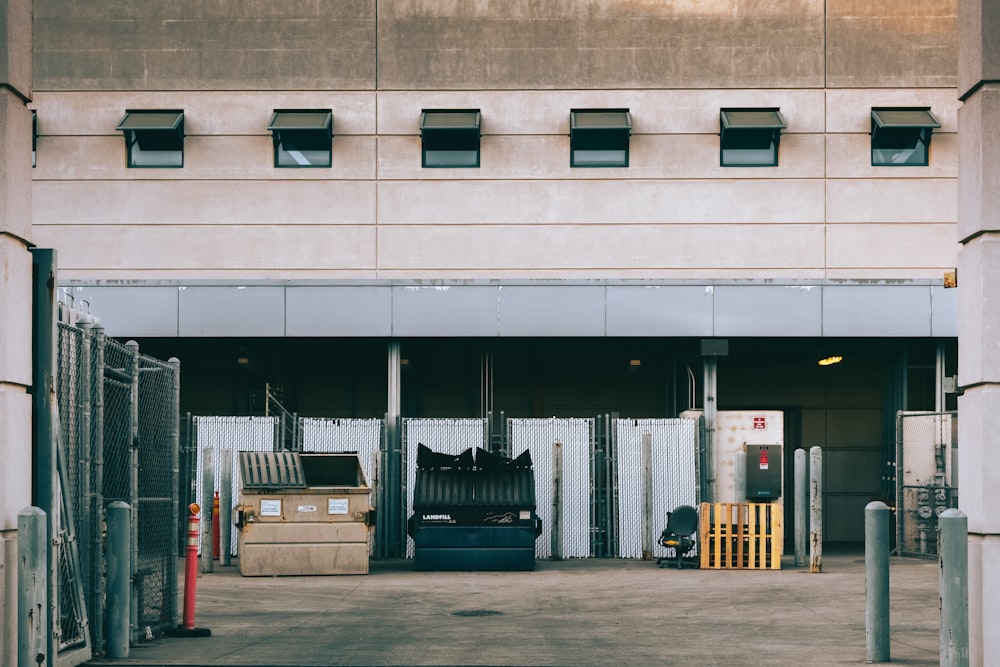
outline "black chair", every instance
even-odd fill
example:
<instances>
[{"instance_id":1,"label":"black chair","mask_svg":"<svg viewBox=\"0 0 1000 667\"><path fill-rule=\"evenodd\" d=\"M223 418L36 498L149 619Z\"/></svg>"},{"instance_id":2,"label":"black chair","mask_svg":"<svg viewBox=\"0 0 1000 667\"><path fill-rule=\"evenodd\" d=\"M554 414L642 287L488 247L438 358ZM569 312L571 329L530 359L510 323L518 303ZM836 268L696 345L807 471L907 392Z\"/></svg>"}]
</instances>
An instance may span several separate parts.
<instances>
[{"instance_id":1,"label":"black chair","mask_svg":"<svg viewBox=\"0 0 1000 667\"><path fill-rule=\"evenodd\" d=\"M674 555L657 558L657 565L664 568L664 563L673 564L679 569L686 567L698 567L698 561L693 553L697 545L697 541L694 536L698 528L698 512L694 507L687 505L682 505L667 514L667 526L662 532L658 543L672 551Z\"/></svg>"}]
</instances>

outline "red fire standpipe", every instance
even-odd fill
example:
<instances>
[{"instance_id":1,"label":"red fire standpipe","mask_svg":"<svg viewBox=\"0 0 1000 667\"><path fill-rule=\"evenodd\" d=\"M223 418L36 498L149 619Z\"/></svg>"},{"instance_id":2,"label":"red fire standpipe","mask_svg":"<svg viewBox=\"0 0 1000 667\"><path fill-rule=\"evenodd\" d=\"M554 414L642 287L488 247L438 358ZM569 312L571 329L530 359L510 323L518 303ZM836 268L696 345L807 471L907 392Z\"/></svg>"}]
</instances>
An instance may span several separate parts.
<instances>
[{"instance_id":1,"label":"red fire standpipe","mask_svg":"<svg viewBox=\"0 0 1000 667\"><path fill-rule=\"evenodd\" d=\"M219 492L215 491L213 502L212 517L213 547L213 559L218 560L220 556L220 530L219 526L220 500Z\"/></svg>"},{"instance_id":2,"label":"red fire standpipe","mask_svg":"<svg viewBox=\"0 0 1000 667\"><path fill-rule=\"evenodd\" d=\"M211 630L202 628L195 628L195 611L196 583L198 571L198 559L199 517L200 507L197 503L193 503L188 506L190 514L188 519L185 561L185 573L183 611L183 623L179 628L169 629L164 633L168 636L179 637L199 637L210 636Z\"/></svg>"}]
</instances>

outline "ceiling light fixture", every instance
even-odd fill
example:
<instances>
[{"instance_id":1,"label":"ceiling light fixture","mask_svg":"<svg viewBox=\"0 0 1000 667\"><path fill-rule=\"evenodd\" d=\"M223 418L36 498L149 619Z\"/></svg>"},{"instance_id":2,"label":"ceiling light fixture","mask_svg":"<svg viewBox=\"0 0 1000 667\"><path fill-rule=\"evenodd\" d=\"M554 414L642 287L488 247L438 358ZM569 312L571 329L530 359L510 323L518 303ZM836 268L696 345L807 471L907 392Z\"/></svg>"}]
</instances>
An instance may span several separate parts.
<instances>
[{"instance_id":1,"label":"ceiling light fixture","mask_svg":"<svg viewBox=\"0 0 1000 667\"><path fill-rule=\"evenodd\" d=\"M827 357L818 361L818 365L822 366L826 366L833 365L839 363L843 360L843 356L836 355Z\"/></svg>"}]
</instances>

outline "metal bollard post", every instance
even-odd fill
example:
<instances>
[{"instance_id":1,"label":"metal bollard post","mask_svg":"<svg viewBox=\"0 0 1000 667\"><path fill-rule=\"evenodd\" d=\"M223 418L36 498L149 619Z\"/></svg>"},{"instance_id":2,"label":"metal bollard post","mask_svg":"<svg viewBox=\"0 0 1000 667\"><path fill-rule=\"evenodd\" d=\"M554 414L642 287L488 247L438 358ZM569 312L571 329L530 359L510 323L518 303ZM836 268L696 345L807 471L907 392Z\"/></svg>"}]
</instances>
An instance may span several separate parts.
<instances>
[{"instance_id":1,"label":"metal bollard post","mask_svg":"<svg viewBox=\"0 0 1000 667\"><path fill-rule=\"evenodd\" d=\"M940 664L952 667L966 667L970 664L969 645L968 592L968 521L965 513L957 509L946 509L938 518L938 550L940 566L940 604L941 612L940 635Z\"/></svg>"},{"instance_id":2,"label":"metal bollard post","mask_svg":"<svg viewBox=\"0 0 1000 667\"><path fill-rule=\"evenodd\" d=\"M810 447L810 463L809 467L810 487L810 573L818 573L822 572L822 549L823 495L822 450L819 446Z\"/></svg>"},{"instance_id":3,"label":"metal bollard post","mask_svg":"<svg viewBox=\"0 0 1000 667\"><path fill-rule=\"evenodd\" d=\"M39 507L29 507L20 511L18 518L18 569L17 573L18 589L17 625L18 631L18 665L24 667L51 663L47 658L48 616L46 612L49 606L47 566L47 514Z\"/></svg>"},{"instance_id":4,"label":"metal bollard post","mask_svg":"<svg viewBox=\"0 0 1000 667\"><path fill-rule=\"evenodd\" d=\"M889 507L881 501L873 501L865 507L865 558L866 580L866 662L889 662L890 656L889 558Z\"/></svg>"},{"instance_id":5,"label":"metal bollard post","mask_svg":"<svg viewBox=\"0 0 1000 667\"><path fill-rule=\"evenodd\" d=\"M807 539L807 531L806 510L809 495L807 483L806 460L806 453L804 449L799 448L794 451L794 541L795 554L794 563L798 568L806 565Z\"/></svg>"},{"instance_id":6,"label":"metal bollard post","mask_svg":"<svg viewBox=\"0 0 1000 667\"><path fill-rule=\"evenodd\" d=\"M131 595L130 581L131 565L131 507L123 501L114 501L107 508L107 541L106 545L107 575L106 589L107 599L107 624L106 631L108 656L112 658L128 658L130 643Z\"/></svg>"},{"instance_id":7,"label":"metal bollard post","mask_svg":"<svg viewBox=\"0 0 1000 667\"><path fill-rule=\"evenodd\" d=\"M166 629L165 635L175 637L206 637L212 635L209 629L195 627L196 584L198 568L199 513L201 509L197 503L193 503L188 506L189 511L186 548L183 622L182 626ZM208 541L203 539L203 554L210 549Z\"/></svg>"},{"instance_id":8,"label":"metal bollard post","mask_svg":"<svg viewBox=\"0 0 1000 667\"><path fill-rule=\"evenodd\" d=\"M652 459L652 437L650 433L643 433L641 437L641 454L643 473L643 500L641 521L642 536L641 540L642 560L651 560L653 555L652 522L653 505L652 494L653 482Z\"/></svg>"},{"instance_id":9,"label":"metal bollard post","mask_svg":"<svg viewBox=\"0 0 1000 667\"><path fill-rule=\"evenodd\" d=\"M560 560L562 556L562 478L563 471L562 454L562 443L557 440L553 442L553 468L552 511L550 531L551 555L552 560Z\"/></svg>"}]
</instances>

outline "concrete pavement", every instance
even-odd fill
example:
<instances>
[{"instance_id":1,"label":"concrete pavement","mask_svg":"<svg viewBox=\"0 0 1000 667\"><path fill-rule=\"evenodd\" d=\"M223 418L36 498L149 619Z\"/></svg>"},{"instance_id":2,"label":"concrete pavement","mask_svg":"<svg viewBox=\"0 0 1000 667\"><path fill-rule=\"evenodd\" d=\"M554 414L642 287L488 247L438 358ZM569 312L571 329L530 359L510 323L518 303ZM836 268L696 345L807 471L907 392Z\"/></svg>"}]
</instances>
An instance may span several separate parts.
<instances>
[{"instance_id":1,"label":"concrete pavement","mask_svg":"<svg viewBox=\"0 0 1000 667\"><path fill-rule=\"evenodd\" d=\"M659 569L653 561L591 559L558 561L539 560L534 572L415 572L409 560L372 561L369 575L310 577L243 578L235 564L198 577L195 626L212 630L208 638L159 638L132 646L127 660L96 659L87 664L98 666L206 665L217 666L411 665L849 665L866 664L864 551L824 554L822 574L811 574L785 557L782 571ZM938 562L893 557L890 564L892 664L937 665L939 661Z\"/></svg>"}]
</instances>

